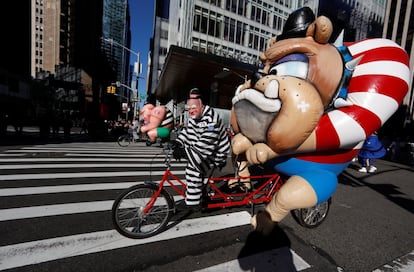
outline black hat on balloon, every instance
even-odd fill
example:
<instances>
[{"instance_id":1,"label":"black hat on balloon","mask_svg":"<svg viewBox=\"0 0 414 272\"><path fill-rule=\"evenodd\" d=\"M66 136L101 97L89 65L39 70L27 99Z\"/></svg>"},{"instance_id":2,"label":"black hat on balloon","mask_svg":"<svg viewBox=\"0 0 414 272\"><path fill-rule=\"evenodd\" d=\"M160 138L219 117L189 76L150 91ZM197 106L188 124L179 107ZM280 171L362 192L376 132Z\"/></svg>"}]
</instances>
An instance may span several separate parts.
<instances>
[{"instance_id":1,"label":"black hat on balloon","mask_svg":"<svg viewBox=\"0 0 414 272\"><path fill-rule=\"evenodd\" d=\"M312 10L308 7L303 7L296 10L289 15L287 20L283 28L282 34L277 36L277 41L290 38L304 37L306 36L306 32L310 24L315 21L315 16Z\"/></svg>"}]
</instances>

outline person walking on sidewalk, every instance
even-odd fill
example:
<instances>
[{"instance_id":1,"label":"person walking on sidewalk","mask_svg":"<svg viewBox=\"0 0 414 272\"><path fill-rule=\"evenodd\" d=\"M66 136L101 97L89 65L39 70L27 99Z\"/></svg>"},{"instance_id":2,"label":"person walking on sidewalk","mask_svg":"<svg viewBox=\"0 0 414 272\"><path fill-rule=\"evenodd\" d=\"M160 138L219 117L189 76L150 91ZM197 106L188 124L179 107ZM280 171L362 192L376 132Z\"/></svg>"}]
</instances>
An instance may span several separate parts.
<instances>
[{"instance_id":1,"label":"person walking on sidewalk","mask_svg":"<svg viewBox=\"0 0 414 272\"><path fill-rule=\"evenodd\" d=\"M358 159L361 165L361 168L357 171L364 173L373 173L377 171L377 166L376 168L373 162L373 159L381 158L385 156L386 155L386 151L381 142L379 141L378 136L376 132L375 132L365 140L363 145L358 155Z\"/></svg>"}]
</instances>

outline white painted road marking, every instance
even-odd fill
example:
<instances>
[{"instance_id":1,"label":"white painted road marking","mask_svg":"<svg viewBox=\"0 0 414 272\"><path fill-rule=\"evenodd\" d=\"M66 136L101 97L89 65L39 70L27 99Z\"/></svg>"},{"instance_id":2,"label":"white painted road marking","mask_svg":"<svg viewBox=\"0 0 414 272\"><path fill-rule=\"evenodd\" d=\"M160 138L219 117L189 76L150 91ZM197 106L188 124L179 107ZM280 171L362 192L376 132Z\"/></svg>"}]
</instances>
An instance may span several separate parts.
<instances>
[{"instance_id":1,"label":"white painted road marking","mask_svg":"<svg viewBox=\"0 0 414 272\"><path fill-rule=\"evenodd\" d=\"M0 196L12 196L25 195L44 194L53 193L76 192L87 191L104 190L125 189L131 186L136 185L143 182L134 182L109 183L85 184L68 185L54 186L50 186L28 187L10 188L0 189ZM159 181L153 181L156 183Z\"/></svg>"},{"instance_id":2,"label":"white painted road marking","mask_svg":"<svg viewBox=\"0 0 414 272\"><path fill-rule=\"evenodd\" d=\"M68 214L73 214L82 213L103 211L107 210L111 210L114 200L108 201L81 202L76 203L60 204L38 206L4 209L0 210L0 221L4 221L11 220L33 218L37 217L54 216Z\"/></svg>"},{"instance_id":3,"label":"white painted road marking","mask_svg":"<svg viewBox=\"0 0 414 272\"><path fill-rule=\"evenodd\" d=\"M12 158L0 159L0 162L5 163L9 163L14 162L12 163L33 162L106 162L111 161L112 163L115 159L114 158L110 158L110 156L106 156L103 158L92 158L89 156L86 158L32 158ZM118 162L149 162L148 158L127 158L123 155L122 158L117 157L116 160ZM155 158L150 161L153 162L161 162L165 160L162 158Z\"/></svg>"},{"instance_id":4,"label":"white painted road marking","mask_svg":"<svg viewBox=\"0 0 414 272\"><path fill-rule=\"evenodd\" d=\"M108 211L112 209L112 205L115 200L106 200L104 201L82 202L62 204L58 204L37 206L26 207L5 209L0 210L0 221L4 221L30 218L50 216L56 216L68 214L74 214L83 213L104 211ZM175 202L183 198L181 195L173 196Z\"/></svg>"},{"instance_id":5,"label":"white painted road marking","mask_svg":"<svg viewBox=\"0 0 414 272\"><path fill-rule=\"evenodd\" d=\"M395 272L413 272L414 270L414 250L409 253L399 258L398 258L391 262L379 268L374 270L373 272L386 272L390 271Z\"/></svg>"},{"instance_id":6,"label":"white painted road marking","mask_svg":"<svg viewBox=\"0 0 414 272\"><path fill-rule=\"evenodd\" d=\"M249 224L250 216L248 212L233 213L193 219L185 220L172 228L153 237L138 240L125 238L119 234L114 230L103 231L48 239L0 247L0 269L7 269L64 258L98 252L138 245L197 234L218 230Z\"/></svg>"},{"instance_id":7,"label":"white painted road marking","mask_svg":"<svg viewBox=\"0 0 414 272\"><path fill-rule=\"evenodd\" d=\"M128 163L130 164L125 163L119 164L121 163L115 163L107 164L103 163L99 164L93 163L95 164L74 164L76 163L69 164L65 164L61 163L63 164L31 164L9 165L0 165L0 170L25 169L44 169L67 168L128 168L136 168L139 166L135 163ZM152 166L150 167L165 167L165 163L154 163L150 165ZM183 167L186 164L182 164Z\"/></svg>"},{"instance_id":8,"label":"white painted road marking","mask_svg":"<svg viewBox=\"0 0 414 272\"><path fill-rule=\"evenodd\" d=\"M287 247L283 247L264 252L223 263L203 269L198 270L193 272L211 272L224 271L228 272L263 271L299 271L304 270L311 267L307 262L292 250Z\"/></svg>"},{"instance_id":9,"label":"white painted road marking","mask_svg":"<svg viewBox=\"0 0 414 272\"><path fill-rule=\"evenodd\" d=\"M34 174L20 174L0 175L0 181L13 180L23 180L44 179L51 179L74 178L83 178L106 177L119 177L132 176L155 175L159 175L159 176L163 175L164 171L128 171L124 172L92 172L70 173L56 173ZM182 170L180 171L174 171L174 175L182 175L186 172Z\"/></svg>"}]
</instances>

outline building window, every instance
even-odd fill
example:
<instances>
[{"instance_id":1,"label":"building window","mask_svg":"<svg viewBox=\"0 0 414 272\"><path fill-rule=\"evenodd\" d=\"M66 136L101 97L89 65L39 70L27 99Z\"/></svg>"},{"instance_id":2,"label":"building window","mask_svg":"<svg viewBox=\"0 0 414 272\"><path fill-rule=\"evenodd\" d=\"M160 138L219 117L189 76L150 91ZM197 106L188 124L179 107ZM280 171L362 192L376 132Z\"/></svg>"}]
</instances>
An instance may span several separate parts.
<instances>
[{"instance_id":1,"label":"building window","mask_svg":"<svg viewBox=\"0 0 414 272\"><path fill-rule=\"evenodd\" d=\"M210 4L213 5L217 6L218 7L222 6L221 5L221 0L210 0Z\"/></svg>"},{"instance_id":2,"label":"building window","mask_svg":"<svg viewBox=\"0 0 414 272\"><path fill-rule=\"evenodd\" d=\"M160 47L159 50L159 54L163 56L166 56L168 52L167 48L163 47Z\"/></svg>"},{"instance_id":3,"label":"building window","mask_svg":"<svg viewBox=\"0 0 414 272\"><path fill-rule=\"evenodd\" d=\"M237 22L236 37L236 43L238 44L242 44L244 35L243 26L241 22Z\"/></svg>"},{"instance_id":4,"label":"building window","mask_svg":"<svg viewBox=\"0 0 414 272\"><path fill-rule=\"evenodd\" d=\"M238 5L237 14L243 16L245 16L245 11L247 6L247 2L244 0L238 0Z\"/></svg>"},{"instance_id":5,"label":"building window","mask_svg":"<svg viewBox=\"0 0 414 272\"><path fill-rule=\"evenodd\" d=\"M236 26L236 22L235 20L231 18L230 20L229 27L229 41L234 42L235 30Z\"/></svg>"},{"instance_id":6,"label":"building window","mask_svg":"<svg viewBox=\"0 0 414 272\"><path fill-rule=\"evenodd\" d=\"M201 19L200 29L199 31L204 34L208 33L207 32L207 22L208 20L206 16L204 16L204 13Z\"/></svg>"},{"instance_id":7,"label":"building window","mask_svg":"<svg viewBox=\"0 0 414 272\"><path fill-rule=\"evenodd\" d=\"M195 14L194 19L193 26L193 30L199 32L201 31L198 29L200 29L201 19L201 15L199 14Z\"/></svg>"},{"instance_id":8,"label":"building window","mask_svg":"<svg viewBox=\"0 0 414 272\"><path fill-rule=\"evenodd\" d=\"M168 39L168 30L161 30L160 37L164 39Z\"/></svg>"}]
</instances>

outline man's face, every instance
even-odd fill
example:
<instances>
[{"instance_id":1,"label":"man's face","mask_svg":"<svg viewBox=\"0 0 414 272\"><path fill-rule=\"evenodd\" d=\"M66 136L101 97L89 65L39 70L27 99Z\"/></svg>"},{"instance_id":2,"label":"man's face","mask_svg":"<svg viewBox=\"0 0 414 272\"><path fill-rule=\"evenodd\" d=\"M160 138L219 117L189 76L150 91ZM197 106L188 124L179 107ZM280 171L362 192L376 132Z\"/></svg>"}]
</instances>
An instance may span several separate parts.
<instances>
[{"instance_id":1,"label":"man's face","mask_svg":"<svg viewBox=\"0 0 414 272\"><path fill-rule=\"evenodd\" d=\"M203 105L200 99L188 99L187 102L187 107L189 114L190 118L195 119L196 119L200 118L203 110Z\"/></svg>"}]
</instances>

